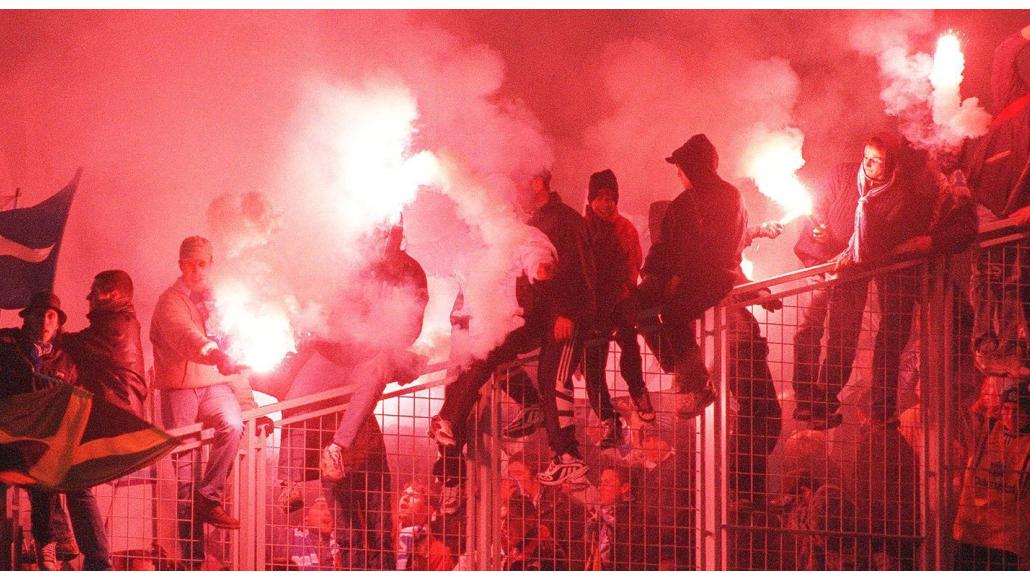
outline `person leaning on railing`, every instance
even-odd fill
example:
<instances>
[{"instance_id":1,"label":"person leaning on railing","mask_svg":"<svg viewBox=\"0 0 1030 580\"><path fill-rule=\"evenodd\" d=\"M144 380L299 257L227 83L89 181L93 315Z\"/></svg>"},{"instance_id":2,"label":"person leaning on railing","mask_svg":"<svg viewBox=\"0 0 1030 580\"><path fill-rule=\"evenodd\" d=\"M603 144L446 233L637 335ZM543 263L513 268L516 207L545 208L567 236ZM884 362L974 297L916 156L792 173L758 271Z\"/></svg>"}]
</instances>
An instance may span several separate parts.
<instances>
[{"instance_id":1,"label":"person leaning on railing","mask_svg":"<svg viewBox=\"0 0 1030 580\"><path fill-rule=\"evenodd\" d=\"M988 226L1001 221L1023 229L1030 225L1030 25L1004 39L995 51L992 63L991 87L996 114L987 133L964 148L963 162L967 169L969 186L979 207L981 222ZM1021 333L1020 319L1030 320L1030 242L1025 238L984 248L978 252L971 281L971 296L975 315L972 343L977 367L985 374L1002 377L1030 377L1030 347Z\"/></svg>"},{"instance_id":2,"label":"person leaning on railing","mask_svg":"<svg viewBox=\"0 0 1030 580\"><path fill-rule=\"evenodd\" d=\"M891 133L878 133L865 142L863 161L839 166L833 184L834 188L858 189L853 231L846 248L834 261L834 270L839 278L831 290L828 307L827 350L810 401L809 429L829 429L841 424L839 393L848 382L853 368L870 279L860 274L861 270L889 261L896 247L929 231L934 185L923 159ZM900 355L911 333L915 301L918 297L917 279L911 268L874 275L881 316L875 339L873 362L871 421L875 425L892 429L899 425L896 404Z\"/></svg>"}]
</instances>

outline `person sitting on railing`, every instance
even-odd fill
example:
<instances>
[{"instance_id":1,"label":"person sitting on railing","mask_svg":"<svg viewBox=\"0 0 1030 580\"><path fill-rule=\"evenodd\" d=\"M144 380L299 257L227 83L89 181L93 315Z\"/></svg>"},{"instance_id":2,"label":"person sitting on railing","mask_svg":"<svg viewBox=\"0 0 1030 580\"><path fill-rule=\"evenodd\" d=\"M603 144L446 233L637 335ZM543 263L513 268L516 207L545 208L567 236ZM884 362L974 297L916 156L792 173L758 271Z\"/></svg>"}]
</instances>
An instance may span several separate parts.
<instances>
[{"instance_id":1,"label":"person sitting on railing","mask_svg":"<svg viewBox=\"0 0 1030 580\"><path fill-rule=\"evenodd\" d=\"M998 112L986 134L965 150L969 185L979 206L981 223L987 225L1003 222L1025 230L1030 223L1030 25L1004 40L994 52L991 81L994 104ZM1025 237L1018 240L982 249L978 252L971 281L971 295L975 316L972 346L976 365L987 375L1017 377L1030 376L1030 347L1020 333L1020 317L1026 323L1030 318L1030 240Z\"/></svg>"},{"instance_id":2,"label":"person sitting on railing","mask_svg":"<svg viewBox=\"0 0 1030 580\"><path fill-rule=\"evenodd\" d=\"M665 372L673 372L675 389L683 396L677 411L683 418L692 418L702 413L717 397L698 344L695 326L706 310L718 304L732 289L740 262L746 223L740 192L717 175L718 155L715 148L704 134L693 136L665 160L674 165L685 190L671 202L662 220L661 235L652 244L642 270L644 279L640 287L641 306L645 308L661 307L661 324L658 331L643 334Z\"/></svg>"},{"instance_id":3,"label":"person sitting on railing","mask_svg":"<svg viewBox=\"0 0 1030 580\"><path fill-rule=\"evenodd\" d=\"M597 270L597 315L594 328L585 348L585 376L589 401L594 411L606 427L600 446L606 448L620 446L623 440L623 421L612 405L605 374L610 338L613 331L621 352L619 358L621 375L627 385L638 416L645 422L654 422L655 414L643 376L641 355L636 332L637 309L637 285L642 258L639 235L631 222L618 212L619 189L615 174L609 169L591 175L588 192L588 204L585 211L588 234Z\"/></svg>"},{"instance_id":4,"label":"person sitting on railing","mask_svg":"<svg viewBox=\"0 0 1030 580\"><path fill-rule=\"evenodd\" d=\"M784 306L779 299L767 299L770 290L763 288L752 292L732 295L726 301L727 357L728 369L727 384L738 404L729 441L730 477L730 510L738 514L764 508L768 457L775 447L780 435L782 423L782 412L768 362L769 348L758 321L746 305L756 303L769 312L775 312ZM756 238L776 239L783 231L783 225L777 222L768 222L745 228L744 247L750 246ZM750 282L739 264L735 286Z\"/></svg>"},{"instance_id":5,"label":"person sitting on railing","mask_svg":"<svg viewBox=\"0 0 1030 580\"><path fill-rule=\"evenodd\" d=\"M248 385L245 391L238 391L239 367L209 334L207 325L212 305L209 272L213 259L212 244L198 235L184 239L179 248L179 267L183 275L159 297L151 320L150 339L153 345L155 388L161 390L160 402L164 428L177 428L198 422L214 427L215 434L210 447L210 455L199 481L194 482L194 461L199 460L199 449L174 455L178 490L178 531L182 546L181 558L196 565L204 561L203 523L226 529L239 529L241 522L226 511L222 505L226 480L238 451L243 430L242 407L255 407Z\"/></svg>"},{"instance_id":6,"label":"person sitting on railing","mask_svg":"<svg viewBox=\"0 0 1030 580\"><path fill-rule=\"evenodd\" d=\"M836 170L833 179L834 197L842 189L858 188L854 228L847 247L835 260L835 270L841 277L831 288L828 309L828 336L826 356L820 369L819 380L808 402L810 410L809 429L829 429L841 424L838 395L849 380L855 359L869 283L869 277L849 276L859 269L887 261L897 246L929 231L932 210L933 182L924 165L912 162L912 155L892 134L880 133L865 141L863 162L840 165ZM900 355L910 336L915 305L919 289L916 274L910 269L875 275L880 312L880 321L875 340L873 363L871 419L876 426L895 428L899 425L896 406Z\"/></svg>"},{"instance_id":7,"label":"person sitting on railing","mask_svg":"<svg viewBox=\"0 0 1030 580\"><path fill-rule=\"evenodd\" d=\"M546 235L546 246L557 253L557 259L537 260L537 272L522 272L517 282L518 303L524 308L525 324L508 333L502 343L480 360L473 361L468 368L446 386L444 403L439 414L431 418L429 434L439 444L441 457L433 471L444 483L441 512L456 513L460 507L460 491L462 480L461 451L467 440L465 424L478 397L480 388L500 365L514 360L519 355L540 347L537 381L544 422L553 458L549 466L537 476L544 485L560 485L568 480L580 480L589 471L580 454L575 434L572 374L582 354L583 333L595 313L595 268L592 254L589 250L584 219L550 189L550 173L544 169L530 178L530 197L525 200L533 215L527 223Z\"/></svg>"}]
</instances>

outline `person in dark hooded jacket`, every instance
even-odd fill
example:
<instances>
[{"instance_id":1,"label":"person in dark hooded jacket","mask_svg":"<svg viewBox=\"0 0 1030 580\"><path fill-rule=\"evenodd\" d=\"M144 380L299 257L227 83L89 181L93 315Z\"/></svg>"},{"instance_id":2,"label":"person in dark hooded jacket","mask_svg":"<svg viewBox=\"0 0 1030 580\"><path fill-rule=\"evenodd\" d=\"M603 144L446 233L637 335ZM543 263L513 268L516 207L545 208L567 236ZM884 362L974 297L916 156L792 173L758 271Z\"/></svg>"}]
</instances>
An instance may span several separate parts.
<instances>
[{"instance_id":1,"label":"person in dark hooded jacket","mask_svg":"<svg viewBox=\"0 0 1030 580\"><path fill-rule=\"evenodd\" d=\"M588 396L593 410L605 425L605 433L601 442L602 447L619 446L622 442L622 423L612 405L605 374L605 368L608 357L608 344L613 331L621 352L619 361L621 374L628 387L638 415L648 423L656 418L643 377L641 355L636 333L637 303L637 284L642 257L639 235L632 223L618 212L618 183L614 173L608 169L591 175L588 193L588 204L585 211L587 230L597 269L596 291L598 308L593 333L585 348L585 371Z\"/></svg>"},{"instance_id":2,"label":"person in dark hooded jacket","mask_svg":"<svg viewBox=\"0 0 1030 580\"><path fill-rule=\"evenodd\" d=\"M653 243L643 267L644 280L641 285L641 304L643 308L661 307L662 325L657 333L644 333L665 372L674 372L677 389L685 396L678 410L680 415L689 418L699 414L717 397L695 336L696 322L706 310L718 304L731 290L736 279L745 238L746 218L740 192L717 175L718 153L705 135L699 134L692 137L665 160L677 167L677 174L685 190L671 202L662 221L659 238Z\"/></svg>"},{"instance_id":3,"label":"person in dark hooded jacket","mask_svg":"<svg viewBox=\"0 0 1030 580\"><path fill-rule=\"evenodd\" d=\"M145 368L141 338L141 328L133 306L133 284L130 276L122 270L107 270L96 275L87 298L91 307L87 315L90 325L78 332L63 334L60 345L76 363L81 384L99 397L138 416L143 418L143 404L148 392L145 376Z\"/></svg>"},{"instance_id":4,"label":"person in dark hooded jacket","mask_svg":"<svg viewBox=\"0 0 1030 580\"><path fill-rule=\"evenodd\" d=\"M986 225L1001 222L1024 229L1030 224L1030 25L1007 38L995 49L991 78L993 98L997 113L987 133L964 151L968 169L968 184L979 207L981 224ZM976 366L987 375L1019 377L1030 376L1030 348L1020 336L1020 318L1030 321L1030 241L1022 239L981 249L977 254L971 281L971 295L974 312L973 346Z\"/></svg>"}]
</instances>

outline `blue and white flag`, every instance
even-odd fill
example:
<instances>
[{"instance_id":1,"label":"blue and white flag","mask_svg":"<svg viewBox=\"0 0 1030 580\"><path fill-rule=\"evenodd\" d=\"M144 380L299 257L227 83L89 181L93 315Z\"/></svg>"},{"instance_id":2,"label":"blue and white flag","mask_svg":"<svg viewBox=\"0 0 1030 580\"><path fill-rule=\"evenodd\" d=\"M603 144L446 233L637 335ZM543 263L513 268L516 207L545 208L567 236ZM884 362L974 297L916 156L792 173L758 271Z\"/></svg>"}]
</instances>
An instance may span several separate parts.
<instances>
[{"instance_id":1,"label":"blue and white flag","mask_svg":"<svg viewBox=\"0 0 1030 580\"><path fill-rule=\"evenodd\" d=\"M0 212L0 273L0 309L19 309L25 307L34 293L46 290L52 290L60 245L73 197L82 173L80 167L71 182L63 189L44 201L32 207L15 209Z\"/></svg>"}]
</instances>

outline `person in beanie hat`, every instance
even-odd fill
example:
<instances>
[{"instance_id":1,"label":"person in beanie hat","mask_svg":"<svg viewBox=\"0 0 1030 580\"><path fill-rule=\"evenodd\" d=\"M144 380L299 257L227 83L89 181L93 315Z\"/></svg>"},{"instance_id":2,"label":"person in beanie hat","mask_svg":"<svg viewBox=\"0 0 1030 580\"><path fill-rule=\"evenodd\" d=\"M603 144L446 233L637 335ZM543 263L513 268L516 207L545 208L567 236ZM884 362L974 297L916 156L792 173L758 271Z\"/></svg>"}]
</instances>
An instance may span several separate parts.
<instances>
[{"instance_id":1,"label":"person in beanie hat","mask_svg":"<svg viewBox=\"0 0 1030 580\"><path fill-rule=\"evenodd\" d=\"M637 284L642 257L639 235L632 223L618 212L619 191L616 176L609 168L591 175L588 190L588 203L585 210L588 237L597 271L596 285L597 313L593 330L587 340L585 350L585 376L589 401L594 411L602 422L605 430L600 444L603 449L622 445L622 420L613 408L605 376L605 368L608 358L608 344L613 331L621 351L620 369L640 418L647 422L654 421L655 415L643 377L641 356L636 334L637 304Z\"/></svg>"},{"instance_id":2,"label":"person in beanie hat","mask_svg":"<svg viewBox=\"0 0 1030 580\"><path fill-rule=\"evenodd\" d=\"M72 384L78 383L78 371L73 360L55 344L68 317L61 308L61 299L51 291L43 291L32 296L29 304L18 313L23 319L23 327L0 330L0 398L52 387L52 383L42 377L48 377ZM91 488L65 493L77 543L85 558L83 566L87 570L111 570L111 560L107 536L95 497ZM32 533L37 545L37 561L41 569L58 570L56 540L67 523L59 506L58 494L37 489L29 489L32 523ZM60 509L60 517L53 517ZM0 496L6 491L0 488Z\"/></svg>"},{"instance_id":3,"label":"person in beanie hat","mask_svg":"<svg viewBox=\"0 0 1030 580\"><path fill-rule=\"evenodd\" d=\"M643 267L644 280L641 285L641 307L646 308L661 307L662 323L659 331L645 333L645 338L665 371L674 373L676 389L683 395L678 412L684 418L696 417L717 398L695 334L696 322L708 308L715 306L728 294L736 280L746 233L746 216L739 191L717 175L718 155L714 146L704 134L696 134L674 151L665 161L675 166L684 190L669 206L662 221L659 237L653 243Z\"/></svg>"},{"instance_id":4,"label":"person in beanie hat","mask_svg":"<svg viewBox=\"0 0 1030 580\"><path fill-rule=\"evenodd\" d=\"M1000 418L989 422L985 433L980 439L966 469L954 526L954 537L958 543L955 559L955 570L1025 570L1030 564L1030 488L1030 394L1026 380L1002 393Z\"/></svg>"}]
</instances>

